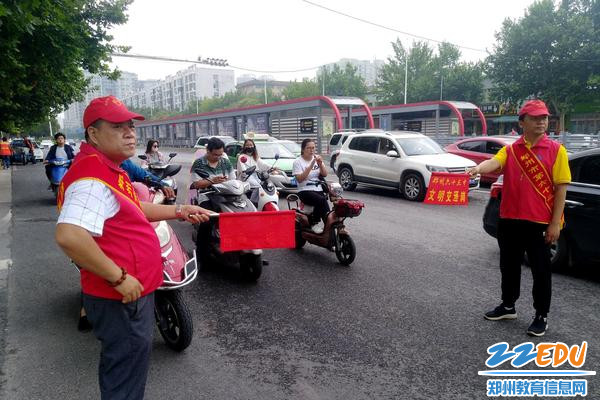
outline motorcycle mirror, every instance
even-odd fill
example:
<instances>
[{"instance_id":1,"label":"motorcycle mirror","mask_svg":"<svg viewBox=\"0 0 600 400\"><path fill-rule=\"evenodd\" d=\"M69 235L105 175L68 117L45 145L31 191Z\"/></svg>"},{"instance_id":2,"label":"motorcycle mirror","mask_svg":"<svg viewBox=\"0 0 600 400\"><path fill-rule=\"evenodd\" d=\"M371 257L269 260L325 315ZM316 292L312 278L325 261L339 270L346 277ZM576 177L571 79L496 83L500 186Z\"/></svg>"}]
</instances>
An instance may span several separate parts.
<instances>
[{"instance_id":1,"label":"motorcycle mirror","mask_svg":"<svg viewBox=\"0 0 600 400\"><path fill-rule=\"evenodd\" d=\"M139 158L143 160L147 160L147 156L145 155L138 155L138 159Z\"/></svg>"},{"instance_id":2,"label":"motorcycle mirror","mask_svg":"<svg viewBox=\"0 0 600 400\"><path fill-rule=\"evenodd\" d=\"M176 156L178 154L176 153L169 153L169 157L172 158Z\"/></svg>"},{"instance_id":3,"label":"motorcycle mirror","mask_svg":"<svg viewBox=\"0 0 600 400\"><path fill-rule=\"evenodd\" d=\"M274 160L278 160L280 157L279 153L276 153L274 157L276 159Z\"/></svg>"},{"instance_id":4,"label":"motorcycle mirror","mask_svg":"<svg viewBox=\"0 0 600 400\"><path fill-rule=\"evenodd\" d=\"M210 175L207 172L203 171L200 171L196 172L200 177L204 179L208 179Z\"/></svg>"}]
</instances>

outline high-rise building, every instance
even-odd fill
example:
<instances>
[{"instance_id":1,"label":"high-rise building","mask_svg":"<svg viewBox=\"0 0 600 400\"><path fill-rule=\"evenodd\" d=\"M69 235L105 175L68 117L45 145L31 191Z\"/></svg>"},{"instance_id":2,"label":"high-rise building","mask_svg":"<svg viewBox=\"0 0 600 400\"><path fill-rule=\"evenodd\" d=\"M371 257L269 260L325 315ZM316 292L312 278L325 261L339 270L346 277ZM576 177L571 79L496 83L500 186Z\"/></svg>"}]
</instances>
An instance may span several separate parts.
<instances>
[{"instance_id":1,"label":"high-rise building","mask_svg":"<svg viewBox=\"0 0 600 400\"><path fill-rule=\"evenodd\" d=\"M385 61L375 59L371 61L367 60L348 59L344 58L337 62L324 65L322 67L329 69L332 69L334 65L338 65L341 69L345 68L346 64L350 64L357 69L357 74L363 78L367 87L371 87L375 86L376 81L378 73Z\"/></svg>"},{"instance_id":2,"label":"high-rise building","mask_svg":"<svg viewBox=\"0 0 600 400\"><path fill-rule=\"evenodd\" d=\"M118 98L123 98L130 95L135 92L138 84L137 74L129 72L122 71L118 80L111 80L106 77L84 72L85 77L90 79L89 88L82 101L71 104L64 113L63 122L63 128L65 132L70 134L82 131L82 125L83 113L86 107L92 99L103 96L112 95Z\"/></svg>"}]
</instances>

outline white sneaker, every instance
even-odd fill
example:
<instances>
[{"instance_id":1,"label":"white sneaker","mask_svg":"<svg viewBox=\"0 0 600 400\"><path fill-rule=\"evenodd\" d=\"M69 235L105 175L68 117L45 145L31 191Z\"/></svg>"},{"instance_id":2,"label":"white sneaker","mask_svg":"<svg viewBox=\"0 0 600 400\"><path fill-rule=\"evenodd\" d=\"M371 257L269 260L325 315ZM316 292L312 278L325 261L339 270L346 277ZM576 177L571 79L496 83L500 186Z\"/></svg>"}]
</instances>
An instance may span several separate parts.
<instances>
[{"instance_id":1,"label":"white sneaker","mask_svg":"<svg viewBox=\"0 0 600 400\"><path fill-rule=\"evenodd\" d=\"M321 234L324 230L324 226L323 222L319 222L311 227L312 231L317 234Z\"/></svg>"}]
</instances>

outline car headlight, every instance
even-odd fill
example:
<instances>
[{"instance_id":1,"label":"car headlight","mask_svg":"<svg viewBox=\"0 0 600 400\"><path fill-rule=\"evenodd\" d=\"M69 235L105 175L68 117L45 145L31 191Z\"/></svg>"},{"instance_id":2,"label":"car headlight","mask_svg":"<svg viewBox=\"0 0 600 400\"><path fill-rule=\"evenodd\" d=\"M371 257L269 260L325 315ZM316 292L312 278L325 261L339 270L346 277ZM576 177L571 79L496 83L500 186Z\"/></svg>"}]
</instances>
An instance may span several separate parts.
<instances>
[{"instance_id":1,"label":"car headlight","mask_svg":"<svg viewBox=\"0 0 600 400\"><path fill-rule=\"evenodd\" d=\"M159 240L159 243L161 248L168 244L170 240L170 234L168 226L166 222L165 221L161 221L155 229L156 234Z\"/></svg>"},{"instance_id":2,"label":"car headlight","mask_svg":"<svg viewBox=\"0 0 600 400\"><path fill-rule=\"evenodd\" d=\"M431 165L426 165L427 170L431 172L448 172L448 169L444 167L433 166Z\"/></svg>"}]
</instances>

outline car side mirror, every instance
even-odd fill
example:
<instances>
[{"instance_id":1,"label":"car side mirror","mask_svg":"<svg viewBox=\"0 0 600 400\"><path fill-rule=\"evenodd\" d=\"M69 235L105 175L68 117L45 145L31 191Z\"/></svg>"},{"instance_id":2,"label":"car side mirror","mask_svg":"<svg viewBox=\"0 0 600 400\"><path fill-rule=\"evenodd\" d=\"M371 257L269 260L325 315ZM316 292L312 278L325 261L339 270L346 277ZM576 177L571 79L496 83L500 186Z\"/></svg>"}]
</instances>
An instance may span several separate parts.
<instances>
[{"instance_id":1,"label":"car side mirror","mask_svg":"<svg viewBox=\"0 0 600 400\"><path fill-rule=\"evenodd\" d=\"M396 150L391 150L386 153L386 155L387 157L398 158L400 157Z\"/></svg>"},{"instance_id":2,"label":"car side mirror","mask_svg":"<svg viewBox=\"0 0 600 400\"><path fill-rule=\"evenodd\" d=\"M147 160L147 156L145 155L138 155L138 158L143 160Z\"/></svg>"}]
</instances>

